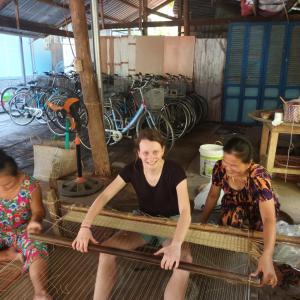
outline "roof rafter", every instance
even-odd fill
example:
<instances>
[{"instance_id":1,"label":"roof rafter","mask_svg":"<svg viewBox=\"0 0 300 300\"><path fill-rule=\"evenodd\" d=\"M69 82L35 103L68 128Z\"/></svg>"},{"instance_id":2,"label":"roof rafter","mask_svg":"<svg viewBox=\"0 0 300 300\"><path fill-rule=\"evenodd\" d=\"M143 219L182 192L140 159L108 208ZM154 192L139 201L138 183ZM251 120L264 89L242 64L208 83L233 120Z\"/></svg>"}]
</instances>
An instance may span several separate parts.
<instances>
[{"instance_id":1,"label":"roof rafter","mask_svg":"<svg viewBox=\"0 0 300 300\"><path fill-rule=\"evenodd\" d=\"M174 1L175 0L167 0L165 1L159 5L152 9L150 9L151 13L163 17L173 20L178 20L178 18L171 16L158 12L156 11L158 10L170 3ZM139 16L138 18L135 19L131 22L135 22L139 20ZM124 1L128 2L125 0L118 0L122 2ZM132 15L127 18L128 20ZM148 9L149 11L149 8Z\"/></svg>"},{"instance_id":2,"label":"roof rafter","mask_svg":"<svg viewBox=\"0 0 300 300\"><path fill-rule=\"evenodd\" d=\"M69 31L61 30L58 29L54 27L48 26L44 24L28 21L26 21L21 19L19 20L20 26L19 30L17 27L16 19L14 18L9 17L1 16L0 21L0 28L9 29L7 28L14 29L18 29L22 34L22 31L34 32L43 34L47 35L66 36L73 37L73 33Z\"/></svg>"}]
</instances>

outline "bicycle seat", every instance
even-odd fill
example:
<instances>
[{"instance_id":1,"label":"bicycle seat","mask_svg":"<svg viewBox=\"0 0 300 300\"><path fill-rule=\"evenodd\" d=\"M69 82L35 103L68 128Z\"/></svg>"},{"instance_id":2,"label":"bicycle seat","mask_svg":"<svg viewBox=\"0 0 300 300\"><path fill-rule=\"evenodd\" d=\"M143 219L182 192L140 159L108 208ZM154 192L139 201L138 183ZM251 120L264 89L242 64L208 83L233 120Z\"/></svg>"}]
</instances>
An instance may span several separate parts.
<instances>
[{"instance_id":1,"label":"bicycle seat","mask_svg":"<svg viewBox=\"0 0 300 300\"><path fill-rule=\"evenodd\" d=\"M26 84L30 85L34 85L38 82L34 80L30 81Z\"/></svg>"}]
</instances>

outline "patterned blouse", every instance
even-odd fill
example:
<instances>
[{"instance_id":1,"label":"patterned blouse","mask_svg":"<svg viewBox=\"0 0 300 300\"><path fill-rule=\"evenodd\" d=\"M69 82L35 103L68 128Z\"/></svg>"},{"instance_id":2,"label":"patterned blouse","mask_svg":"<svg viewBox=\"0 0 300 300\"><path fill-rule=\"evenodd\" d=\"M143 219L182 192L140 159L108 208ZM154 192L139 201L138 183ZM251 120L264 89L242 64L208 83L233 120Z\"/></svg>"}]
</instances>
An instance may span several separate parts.
<instances>
[{"instance_id":1,"label":"patterned blouse","mask_svg":"<svg viewBox=\"0 0 300 300\"><path fill-rule=\"evenodd\" d=\"M224 195L221 204L221 209L220 224L232 226L241 228L246 227L250 229L261 231L263 230L263 225L259 209L259 201L267 201L273 199L275 203L275 207L276 215L278 215L280 206L278 199L271 186L271 178L267 171L261 166L259 164L251 163L249 170L249 174L245 186L240 190L233 189L228 183L229 179L225 169L222 164L222 159L216 162L213 170L212 181L213 184L220 187L224 190Z\"/></svg>"}]
</instances>

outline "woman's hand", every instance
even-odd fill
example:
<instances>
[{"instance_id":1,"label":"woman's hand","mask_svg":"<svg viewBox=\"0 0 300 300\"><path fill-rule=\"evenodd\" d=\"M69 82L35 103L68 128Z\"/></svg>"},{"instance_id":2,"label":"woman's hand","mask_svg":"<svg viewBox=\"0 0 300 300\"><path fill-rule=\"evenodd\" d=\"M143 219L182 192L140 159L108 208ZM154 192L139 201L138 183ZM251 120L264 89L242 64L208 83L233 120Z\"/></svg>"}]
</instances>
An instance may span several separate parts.
<instances>
[{"instance_id":1,"label":"woman's hand","mask_svg":"<svg viewBox=\"0 0 300 300\"><path fill-rule=\"evenodd\" d=\"M261 273L263 273L262 279L261 282L261 286L267 285L271 285L274 288L277 284L277 277L274 268L272 258L272 256L264 253L260 258L258 262L258 266L256 271L250 275L254 277L257 276Z\"/></svg>"},{"instance_id":2,"label":"woman's hand","mask_svg":"<svg viewBox=\"0 0 300 300\"><path fill-rule=\"evenodd\" d=\"M89 228L85 228L81 227L76 237L72 244L72 247L73 249L81 252L84 253L88 252L88 245L89 241L90 241L95 244L99 244L98 243L93 236L90 229Z\"/></svg>"},{"instance_id":3,"label":"woman's hand","mask_svg":"<svg viewBox=\"0 0 300 300\"><path fill-rule=\"evenodd\" d=\"M156 255L163 254L163 257L161 261L161 267L162 269L171 270L174 268L178 268L180 260L181 252L181 243L171 243L171 244L167 246L162 248L153 254ZM175 267L174 265L175 263Z\"/></svg>"},{"instance_id":4,"label":"woman's hand","mask_svg":"<svg viewBox=\"0 0 300 300\"><path fill-rule=\"evenodd\" d=\"M34 221L30 221L27 226L26 230L28 234L37 234L41 233L42 230L42 226L40 222Z\"/></svg>"}]
</instances>

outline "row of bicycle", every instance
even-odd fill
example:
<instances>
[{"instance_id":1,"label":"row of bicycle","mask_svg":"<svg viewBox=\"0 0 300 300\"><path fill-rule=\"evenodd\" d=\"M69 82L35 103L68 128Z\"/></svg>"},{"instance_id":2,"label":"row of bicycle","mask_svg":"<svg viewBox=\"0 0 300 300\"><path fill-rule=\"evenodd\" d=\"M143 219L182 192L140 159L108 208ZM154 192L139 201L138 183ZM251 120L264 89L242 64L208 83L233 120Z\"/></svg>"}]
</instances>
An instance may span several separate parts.
<instances>
[{"instance_id":1,"label":"row of bicycle","mask_svg":"<svg viewBox=\"0 0 300 300\"><path fill-rule=\"evenodd\" d=\"M113 145L120 141L124 135L131 136L138 134L140 130L146 127L154 128L158 129L168 142L168 147L171 148L176 140L192 130L195 125L206 118L208 110L208 106L206 100L202 97L194 93L190 93L187 95L179 95L179 93L165 94L165 88L160 85L157 76L151 75L142 76L141 74L131 79L131 85L126 93L104 93L104 114L103 118L105 130L106 141L108 145ZM47 124L49 128L55 135L64 136L66 132L67 115L62 111L54 111L49 103L62 107L67 98L70 97L70 91L52 84L51 87L42 87L38 85L33 85L25 87L13 87L2 92L1 99L1 104L6 104L3 106L8 112L13 122L19 125L26 125L30 123L35 119L42 124ZM79 113L81 122L81 139L84 145L89 148L87 129L88 117L87 111L78 90L73 90L73 94L80 99Z\"/></svg>"}]
</instances>

